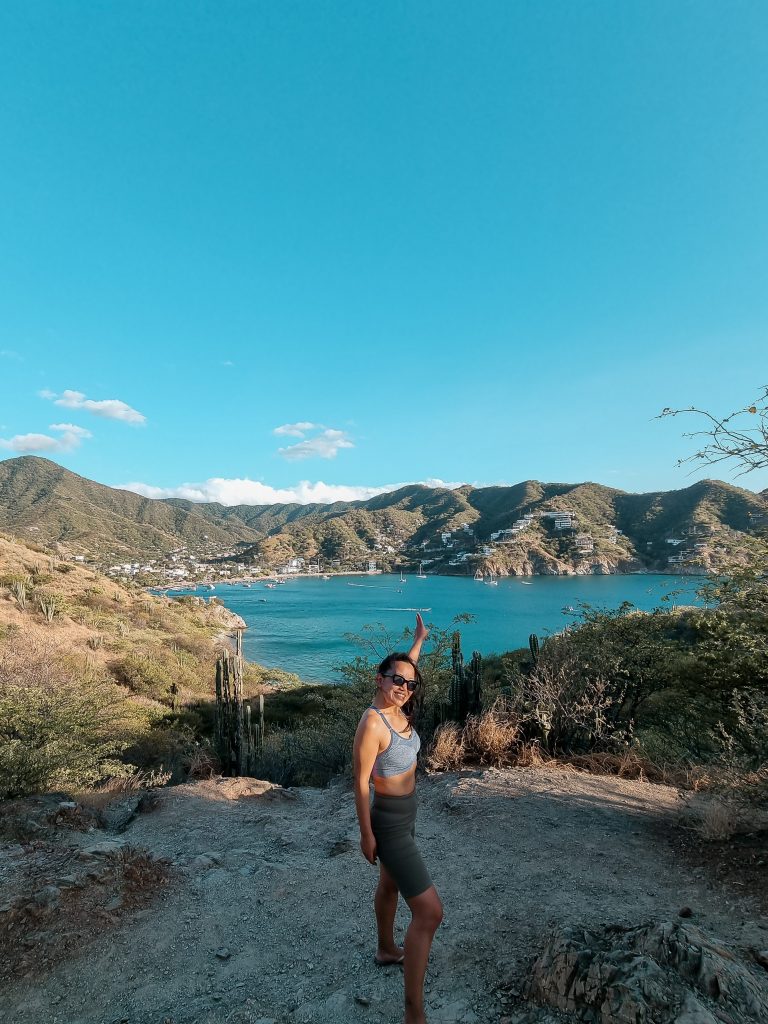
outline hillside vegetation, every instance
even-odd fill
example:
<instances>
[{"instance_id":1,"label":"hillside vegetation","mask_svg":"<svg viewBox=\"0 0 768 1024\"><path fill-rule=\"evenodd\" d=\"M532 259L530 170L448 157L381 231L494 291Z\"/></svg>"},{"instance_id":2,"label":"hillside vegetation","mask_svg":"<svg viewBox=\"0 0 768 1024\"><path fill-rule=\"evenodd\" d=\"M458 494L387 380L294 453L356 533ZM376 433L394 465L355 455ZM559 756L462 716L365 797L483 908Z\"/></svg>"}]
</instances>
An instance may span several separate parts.
<instances>
[{"instance_id":1,"label":"hillside vegetation","mask_svg":"<svg viewBox=\"0 0 768 1024\"><path fill-rule=\"evenodd\" d=\"M46 459L29 456L0 462L0 527L43 544L59 543L72 553L87 553L101 565L112 559L133 555L149 556L166 552L186 542L202 550L231 545L241 540L254 540L256 534L237 518L220 515L214 507L152 500L129 491L107 487L79 476Z\"/></svg>"},{"instance_id":2,"label":"hillside vegetation","mask_svg":"<svg viewBox=\"0 0 768 1024\"><path fill-rule=\"evenodd\" d=\"M24 545L0 535L0 796L91 782L138 767L174 770L195 754L200 737L209 726L216 654L227 646L227 632L242 622L214 599L189 598L176 600L150 596L137 588L124 586L86 567L65 561L35 545ZM267 676L252 666L246 680L252 692Z\"/></svg>"}]
</instances>

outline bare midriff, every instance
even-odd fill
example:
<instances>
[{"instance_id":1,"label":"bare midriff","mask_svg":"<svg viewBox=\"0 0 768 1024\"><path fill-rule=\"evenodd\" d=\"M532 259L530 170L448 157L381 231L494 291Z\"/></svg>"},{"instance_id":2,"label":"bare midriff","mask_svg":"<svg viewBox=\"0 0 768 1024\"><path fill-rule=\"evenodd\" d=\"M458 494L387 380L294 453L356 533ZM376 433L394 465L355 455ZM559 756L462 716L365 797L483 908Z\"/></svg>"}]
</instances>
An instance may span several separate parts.
<instances>
[{"instance_id":1,"label":"bare midriff","mask_svg":"<svg viewBox=\"0 0 768 1024\"><path fill-rule=\"evenodd\" d=\"M406 796L413 792L415 788L415 775L416 767L415 765L402 773L397 775L385 777L372 776L371 779L375 792L382 795L397 796Z\"/></svg>"}]
</instances>

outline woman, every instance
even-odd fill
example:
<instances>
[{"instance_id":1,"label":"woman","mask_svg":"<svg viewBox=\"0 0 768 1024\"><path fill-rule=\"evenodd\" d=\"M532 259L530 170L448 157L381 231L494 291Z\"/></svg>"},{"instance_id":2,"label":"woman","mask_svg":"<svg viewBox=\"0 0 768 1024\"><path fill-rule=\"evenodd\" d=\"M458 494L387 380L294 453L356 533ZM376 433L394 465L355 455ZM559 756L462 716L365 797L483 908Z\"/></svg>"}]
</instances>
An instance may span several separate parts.
<instances>
[{"instance_id":1,"label":"woman","mask_svg":"<svg viewBox=\"0 0 768 1024\"><path fill-rule=\"evenodd\" d=\"M363 854L372 865L379 859L380 874L374 902L379 944L374 958L378 965L404 964L405 1024L425 1024L423 1001L424 978L433 937L443 917L442 904L415 843L416 796L415 791L416 756L421 743L412 723L414 708L420 702L422 682L417 665L422 645L428 634L421 617L417 615L414 642L409 653L392 653L380 664L376 677L377 695L360 720L354 744L355 794ZM410 907L412 916L402 948L395 945L393 929L399 893ZM375 798L370 805L369 782L372 778Z\"/></svg>"}]
</instances>

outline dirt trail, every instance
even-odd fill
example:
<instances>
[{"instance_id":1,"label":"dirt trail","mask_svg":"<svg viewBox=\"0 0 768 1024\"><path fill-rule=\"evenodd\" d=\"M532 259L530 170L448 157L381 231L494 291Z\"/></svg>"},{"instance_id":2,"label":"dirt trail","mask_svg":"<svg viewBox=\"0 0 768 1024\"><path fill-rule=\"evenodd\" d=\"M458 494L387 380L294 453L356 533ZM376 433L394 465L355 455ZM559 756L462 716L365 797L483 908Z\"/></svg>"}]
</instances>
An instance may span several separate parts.
<instances>
[{"instance_id":1,"label":"dirt trail","mask_svg":"<svg viewBox=\"0 0 768 1024\"><path fill-rule=\"evenodd\" d=\"M163 790L158 810L138 817L121 839L172 859L179 868L157 901L91 941L77 958L61 964L43 977L13 981L0 1002L0 1021L25 1024L310 1024L401 1021L402 970L375 966L372 897L377 872L360 856L352 793L342 781L325 790L280 791L249 780L214 780ZM676 820L680 800L673 788L542 768L439 774L419 779L419 842L445 906L445 922L436 936L428 978L427 1007L429 1024L565 1019L518 1002L515 993L544 934L554 925L635 924L675 918L683 905L694 909L694 922L735 947L766 946L768 922L747 899L736 905L676 861L658 831ZM400 937L410 916L402 902L397 916ZM71 838L85 847L103 836L74 834Z\"/></svg>"}]
</instances>

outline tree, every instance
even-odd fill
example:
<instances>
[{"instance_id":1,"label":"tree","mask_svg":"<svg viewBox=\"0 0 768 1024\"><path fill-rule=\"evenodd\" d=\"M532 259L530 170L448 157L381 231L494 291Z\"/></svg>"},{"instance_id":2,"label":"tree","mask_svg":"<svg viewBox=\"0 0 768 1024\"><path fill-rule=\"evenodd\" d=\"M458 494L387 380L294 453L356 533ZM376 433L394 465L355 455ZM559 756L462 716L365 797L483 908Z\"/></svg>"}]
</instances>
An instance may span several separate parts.
<instances>
[{"instance_id":1,"label":"tree","mask_svg":"<svg viewBox=\"0 0 768 1024\"><path fill-rule=\"evenodd\" d=\"M665 408L657 418L690 414L702 417L706 423L703 429L687 433L686 437L707 439L700 450L685 458L678 460L678 466L690 462L696 463L713 464L734 458L740 466L739 476L755 470L768 467L768 385L765 385L754 402L723 417L719 417L706 410L700 409L694 406L682 409Z\"/></svg>"}]
</instances>

